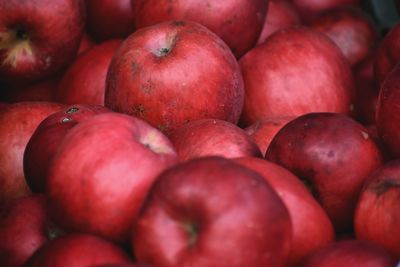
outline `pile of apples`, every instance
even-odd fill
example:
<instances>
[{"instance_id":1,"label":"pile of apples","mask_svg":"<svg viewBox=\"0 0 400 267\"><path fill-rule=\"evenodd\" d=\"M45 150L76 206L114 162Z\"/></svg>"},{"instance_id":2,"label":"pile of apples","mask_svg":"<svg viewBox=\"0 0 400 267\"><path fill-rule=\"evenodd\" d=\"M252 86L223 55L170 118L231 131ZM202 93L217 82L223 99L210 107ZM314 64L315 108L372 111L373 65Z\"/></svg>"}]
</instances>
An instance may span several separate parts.
<instances>
[{"instance_id":1,"label":"pile of apples","mask_svg":"<svg viewBox=\"0 0 400 267\"><path fill-rule=\"evenodd\" d=\"M0 266L11 267L329 267L337 266L396 267L400 259L400 59L400 24L382 30L360 0L7 0L0 1Z\"/></svg>"}]
</instances>

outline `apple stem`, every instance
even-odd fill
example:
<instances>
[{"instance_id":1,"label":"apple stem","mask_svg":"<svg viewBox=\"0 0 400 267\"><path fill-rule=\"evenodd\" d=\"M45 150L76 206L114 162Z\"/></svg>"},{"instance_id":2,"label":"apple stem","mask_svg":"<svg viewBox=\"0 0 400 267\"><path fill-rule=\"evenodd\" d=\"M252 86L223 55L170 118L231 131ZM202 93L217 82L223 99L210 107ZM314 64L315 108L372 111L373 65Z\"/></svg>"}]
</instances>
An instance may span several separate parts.
<instances>
[{"instance_id":1,"label":"apple stem","mask_svg":"<svg viewBox=\"0 0 400 267\"><path fill-rule=\"evenodd\" d=\"M189 247L193 247L196 243L198 235L198 226L193 223L185 223L184 222L183 227L188 234L189 240Z\"/></svg>"}]
</instances>

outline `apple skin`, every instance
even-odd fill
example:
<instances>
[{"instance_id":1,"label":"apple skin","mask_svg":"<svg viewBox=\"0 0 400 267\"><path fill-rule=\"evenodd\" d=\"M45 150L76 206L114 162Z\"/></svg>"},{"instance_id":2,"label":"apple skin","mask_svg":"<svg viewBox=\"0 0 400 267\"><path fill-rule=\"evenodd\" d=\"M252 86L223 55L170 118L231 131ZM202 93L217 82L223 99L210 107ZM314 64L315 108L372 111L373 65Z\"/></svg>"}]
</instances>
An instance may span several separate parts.
<instances>
[{"instance_id":1,"label":"apple skin","mask_svg":"<svg viewBox=\"0 0 400 267\"><path fill-rule=\"evenodd\" d=\"M140 28L152 25L169 20L185 20L194 21L203 25L218 35L231 49L238 59L249 50L255 46L259 35L261 32L265 18L267 13L269 0L230 0L220 1L206 0L202 1L194 0L179 0L175 1L163 0L132 0L132 5L134 13L136 27Z\"/></svg>"},{"instance_id":2,"label":"apple skin","mask_svg":"<svg viewBox=\"0 0 400 267\"><path fill-rule=\"evenodd\" d=\"M90 36L85 32L82 37L78 51L77 55L78 55L84 52L93 47L96 43L92 38L91 36Z\"/></svg>"},{"instance_id":3,"label":"apple skin","mask_svg":"<svg viewBox=\"0 0 400 267\"><path fill-rule=\"evenodd\" d=\"M72 105L73 104L83 104L104 105L105 83L108 70L112 57L114 53L123 41L119 39L106 41L93 47L84 53L77 57L64 73L57 89L54 93L54 99L58 102Z\"/></svg>"},{"instance_id":4,"label":"apple skin","mask_svg":"<svg viewBox=\"0 0 400 267\"><path fill-rule=\"evenodd\" d=\"M372 54L378 45L379 37L379 33L374 21L370 15L360 7L352 6L344 6L328 11L317 18L309 25L311 28L328 36L341 50L352 66L356 65Z\"/></svg>"},{"instance_id":5,"label":"apple skin","mask_svg":"<svg viewBox=\"0 0 400 267\"><path fill-rule=\"evenodd\" d=\"M284 116L297 116L311 112L327 112L350 113L352 103L355 91L353 78L350 65L338 47L326 36L303 26L291 26L291 27L280 30L271 35L267 40L250 51L239 60L243 76L246 94L243 111L241 118L241 124L246 127L265 117Z\"/></svg>"},{"instance_id":6,"label":"apple skin","mask_svg":"<svg viewBox=\"0 0 400 267\"><path fill-rule=\"evenodd\" d=\"M399 157L400 153L400 124L399 126L400 118L400 113L399 115L400 108L398 104L400 100L400 88L399 84L400 80L400 66L398 63L394 68L387 76L381 86L381 88L379 93L376 111L376 125L378 133L387 148L394 157Z\"/></svg>"},{"instance_id":7,"label":"apple skin","mask_svg":"<svg viewBox=\"0 0 400 267\"><path fill-rule=\"evenodd\" d=\"M25 178L28 185L32 192L43 193L45 192L46 179L50 162L56 153L63 139L70 129L71 129L81 122L95 115L106 112L110 112L112 111L102 106L96 105L83 104L81 105L76 105L68 106L59 111L52 114L44 119L38 126L30 138L26 146L23 157L23 166Z\"/></svg>"},{"instance_id":8,"label":"apple skin","mask_svg":"<svg viewBox=\"0 0 400 267\"><path fill-rule=\"evenodd\" d=\"M134 18L130 0L84 0L85 2L87 14L87 25L86 25L88 32L97 42L101 42L112 39L124 39L135 30L134 23Z\"/></svg>"},{"instance_id":9,"label":"apple skin","mask_svg":"<svg viewBox=\"0 0 400 267\"><path fill-rule=\"evenodd\" d=\"M258 45L263 42L273 33L281 29L294 25L298 25L302 23L300 17L296 8L290 0L269 0L268 12L264 22L263 28L257 42Z\"/></svg>"},{"instance_id":10,"label":"apple skin","mask_svg":"<svg viewBox=\"0 0 400 267\"><path fill-rule=\"evenodd\" d=\"M242 111L244 98L243 80L238 63L231 51L219 37L203 26L194 22L170 21L137 30L125 40L115 54L109 67L106 82L105 105L115 111L139 117L166 133L171 131L189 121L208 118L225 120L236 124Z\"/></svg>"},{"instance_id":11,"label":"apple skin","mask_svg":"<svg viewBox=\"0 0 400 267\"><path fill-rule=\"evenodd\" d=\"M115 264L108 264L94 265L90 267L152 267L149 265L134 263L117 263Z\"/></svg>"},{"instance_id":12,"label":"apple skin","mask_svg":"<svg viewBox=\"0 0 400 267\"><path fill-rule=\"evenodd\" d=\"M62 109L63 105L57 103L47 102L18 102L20 103L10 104L0 110L0 149L3 153L0 153L0 205L17 198L31 194L30 190L25 179L23 169L23 157L24 151L29 140L39 123L44 119L51 114Z\"/></svg>"},{"instance_id":13,"label":"apple skin","mask_svg":"<svg viewBox=\"0 0 400 267\"><path fill-rule=\"evenodd\" d=\"M163 172L158 178L151 190L133 229L132 246L138 262L161 267L186 266L197 267L240 267L283 266L287 258L291 243L291 222L287 209L273 188L263 179L261 175L229 159L214 156L198 158L181 163Z\"/></svg>"},{"instance_id":14,"label":"apple skin","mask_svg":"<svg viewBox=\"0 0 400 267\"><path fill-rule=\"evenodd\" d=\"M339 267L343 266L362 267L392 267L397 266L397 261L383 248L375 244L366 241L351 239L349 240L342 240L331 243L308 256L304 260L298 267Z\"/></svg>"},{"instance_id":15,"label":"apple skin","mask_svg":"<svg viewBox=\"0 0 400 267\"><path fill-rule=\"evenodd\" d=\"M113 243L97 236L85 234L68 234L51 241L47 243L35 252L31 258L27 262L23 267L89 267L97 264L114 263L126 263L130 262L129 256L119 247Z\"/></svg>"},{"instance_id":16,"label":"apple skin","mask_svg":"<svg viewBox=\"0 0 400 267\"><path fill-rule=\"evenodd\" d=\"M366 181L359 198L355 214L354 227L357 239L366 240L376 243L390 251L395 257L400 258L400 243L398 237L400 233L398 226L400 222L400 216L398 212L400 206L398 201L400 194L400 160L396 159L386 163L369 176Z\"/></svg>"},{"instance_id":17,"label":"apple skin","mask_svg":"<svg viewBox=\"0 0 400 267\"><path fill-rule=\"evenodd\" d=\"M287 123L296 117L290 116L285 116L283 117L267 117L259 120L244 129L247 134L251 137L258 146L261 151L262 155L266 155L265 154L270 143L277 132Z\"/></svg>"},{"instance_id":18,"label":"apple skin","mask_svg":"<svg viewBox=\"0 0 400 267\"><path fill-rule=\"evenodd\" d=\"M177 163L178 157L169 139L159 131L140 119L126 115L111 112L93 116L81 122L68 131L60 145L58 150L49 166L46 189L49 200L49 210L53 220L68 231L92 233L122 244L128 240L132 224L137 215L150 187L159 173L165 169Z\"/></svg>"},{"instance_id":19,"label":"apple skin","mask_svg":"<svg viewBox=\"0 0 400 267\"><path fill-rule=\"evenodd\" d=\"M262 157L262 155L256 143L248 136L244 130L233 124L225 121L212 119L203 119L189 122L172 132L169 137L175 148L181 160L183 161L198 157L215 155L228 158L232 158L249 156Z\"/></svg>"},{"instance_id":20,"label":"apple skin","mask_svg":"<svg viewBox=\"0 0 400 267\"><path fill-rule=\"evenodd\" d=\"M382 83L387 75L389 74L398 62L400 62L400 23L396 23L384 37L382 41L380 42L376 52L374 67L375 76L379 83Z\"/></svg>"},{"instance_id":21,"label":"apple skin","mask_svg":"<svg viewBox=\"0 0 400 267\"><path fill-rule=\"evenodd\" d=\"M0 7L0 81L12 84L28 83L37 80L49 77L60 71L69 64L73 60L77 53L84 30L85 16L85 10L83 0L40 0L22 1L11 0L1 2Z\"/></svg>"},{"instance_id":22,"label":"apple skin","mask_svg":"<svg viewBox=\"0 0 400 267\"><path fill-rule=\"evenodd\" d=\"M302 19L306 22L310 22L320 15L328 11L336 8L341 6L345 6L349 5L358 6L361 0L322 0L324 1L318 0L291 0L296 7Z\"/></svg>"},{"instance_id":23,"label":"apple skin","mask_svg":"<svg viewBox=\"0 0 400 267\"><path fill-rule=\"evenodd\" d=\"M19 198L13 201L11 201L0 207L0 261L2 266L13 267L21 267L25 262L34 252L51 239L56 237L60 231L51 221L47 213L46 196L35 193L34 195Z\"/></svg>"},{"instance_id":24,"label":"apple skin","mask_svg":"<svg viewBox=\"0 0 400 267\"><path fill-rule=\"evenodd\" d=\"M333 241L335 237L334 229L330 220L320 204L316 201L303 183L297 177L287 170L280 166L266 160L253 157L246 157L233 160L238 163L261 174L265 180L269 183L278 194L288 209L291 218L293 229L293 233L291 250L285 266L295 266L303 257L323 246Z\"/></svg>"},{"instance_id":25,"label":"apple skin","mask_svg":"<svg viewBox=\"0 0 400 267\"><path fill-rule=\"evenodd\" d=\"M292 172L306 183L327 213L338 233L352 230L354 212L358 196L366 177L381 165L383 160L380 151L374 141L370 137L366 128L356 121L345 115L336 113L310 113L299 117L289 122L276 134L267 151L265 158L282 166Z\"/></svg>"}]
</instances>

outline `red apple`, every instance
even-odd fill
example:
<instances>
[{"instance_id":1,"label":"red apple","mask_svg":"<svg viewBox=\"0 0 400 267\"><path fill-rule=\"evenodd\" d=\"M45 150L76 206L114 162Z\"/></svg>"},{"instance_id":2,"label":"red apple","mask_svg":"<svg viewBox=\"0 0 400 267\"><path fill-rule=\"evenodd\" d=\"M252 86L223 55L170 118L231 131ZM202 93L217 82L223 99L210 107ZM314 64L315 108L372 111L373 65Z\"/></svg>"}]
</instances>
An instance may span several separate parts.
<instances>
[{"instance_id":1,"label":"red apple","mask_svg":"<svg viewBox=\"0 0 400 267\"><path fill-rule=\"evenodd\" d=\"M232 158L249 156L262 157L262 155L256 143L248 136L244 130L233 124L225 121L212 119L203 119L190 122L173 131L169 136L181 160L186 160L198 157L215 155L228 158Z\"/></svg>"},{"instance_id":2,"label":"red apple","mask_svg":"<svg viewBox=\"0 0 400 267\"><path fill-rule=\"evenodd\" d=\"M196 0L177 0L173 1L167 0L132 0L136 27L139 28L152 25L169 20L186 20L198 22L217 34L231 49L238 59L255 45L258 37L261 32L268 8L268 4L269 0L227 0L223 1L209 0L200 1Z\"/></svg>"},{"instance_id":3,"label":"red apple","mask_svg":"<svg viewBox=\"0 0 400 267\"><path fill-rule=\"evenodd\" d=\"M100 42L111 39L120 38L125 38L135 30L133 11L131 5L131 0L84 0L86 5L87 17L87 29L89 33L95 40Z\"/></svg>"},{"instance_id":4,"label":"red apple","mask_svg":"<svg viewBox=\"0 0 400 267\"><path fill-rule=\"evenodd\" d=\"M57 89L54 93L54 97L56 101L67 104L89 104L104 105L105 84L107 72L113 55L123 40L110 40L94 46L90 49L76 58L74 62L70 65L63 75Z\"/></svg>"},{"instance_id":5,"label":"red apple","mask_svg":"<svg viewBox=\"0 0 400 267\"><path fill-rule=\"evenodd\" d=\"M350 6L345 6L328 11L313 21L309 26L313 29L326 35L339 47L352 66L356 65L371 55L376 48L378 41L379 35L377 27L371 16L360 7Z\"/></svg>"},{"instance_id":6,"label":"red apple","mask_svg":"<svg viewBox=\"0 0 400 267\"><path fill-rule=\"evenodd\" d=\"M84 4L82 0L34 0L26 1L8 0L0 2L0 81L12 84L21 83L25 83L49 77L66 67L73 60L77 53L84 30L85 14Z\"/></svg>"},{"instance_id":7,"label":"red apple","mask_svg":"<svg viewBox=\"0 0 400 267\"><path fill-rule=\"evenodd\" d=\"M23 163L25 179L30 189L34 192L45 192L46 177L50 162L56 153L64 137L69 131L71 129L81 122L97 114L111 111L103 106L93 105L74 105L66 107L59 111L45 118L38 126L30 138L26 146L23 157Z\"/></svg>"},{"instance_id":8,"label":"red apple","mask_svg":"<svg viewBox=\"0 0 400 267\"><path fill-rule=\"evenodd\" d=\"M266 181L271 185L281 198L288 210L291 218L293 230L292 244L289 256L285 266L295 266L305 256L311 253L321 247L333 241L335 236L332 224L326 213L320 205L313 197L306 187L297 177L287 170L280 166L266 160L252 157L241 158L235 159L236 162L245 166L261 174Z\"/></svg>"},{"instance_id":9,"label":"red apple","mask_svg":"<svg viewBox=\"0 0 400 267\"><path fill-rule=\"evenodd\" d=\"M363 184L367 176L382 164L382 157L376 143L369 137L367 128L345 115L334 113L311 113L299 117L289 122L276 134L267 151L265 158L290 170L307 184L332 221L337 232L343 232L352 230L354 209Z\"/></svg>"},{"instance_id":10,"label":"red apple","mask_svg":"<svg viewBox=\"0 0 400 267\"><path fill-rule=\"evenodd\" d=\"M69 234L56 239L49 242L36 251L32 257L27 262L23 267L89 267L97 264L114 263L126 263L130 262L128 255L119 247L112 243L99 237L85 234Z\"/></svg>"},{"instance_id":11,"label":"red apple","mask_svg":"<svg viewBox=\"0 0 400 267\"><path fill-rule=\"evenodd\" d=\"M400 195L400 160L396 159L385 164L368 177L359 198L355 214L354 225L356 236L358 239L370 241L380 245L385 248L398 258L400 258L400 242L399 240L400 230L398 226L400 222L400 215L398 211L400 207L399 199Z\"/></svg>"},{"instance_id":12,"label":"red apple","mask_svg":"<svg viewBox=\"0 0 400 267\"><path fill-rule=\"evenodd\" d=\"M229 49L220 38L203 26L193 22L171 21L140 29L129 36L122 44L115 54L109 68L106 83L105 105L118 112L125 113L142 118L154 126L167 133L191 120L210 118L224 120L234 123L238 122L243 105L244 93L242 76L237 61Z\"/></svg>"},{"instance_id":13,"label":"red apple","mask_svg":"<svg viewBox=\"0 0 400 267\"><path fill-rule=\"evenodd\" d=\"M47 213L46 204L46 200L44 195L31 195L33 196L19 198L4 205L0 209L0 262L2 266L13 267L21 267L25 262L39 248L57 235L57 228L51 222Z\"/></svg>"},{"instance_id":14,"label":"red apple","mask_svg":"<svg viewBox=\"0 0 400 267\"><path fill-rule=\"evenodd\" d=\"M287 123L296 117L286 116L284 117L269 117L261 119L257 121L248 127L244 129L249 136L253 139L258 146L261 151L262 155L266 155L265 154L270 143L277 132Z\"/></svg>"},{"instance_id":15,"label":"red apple","mask_svg":"<svg viewBox=\"0 0 400 267\"><path fill-rule=\"evenodd\" d=\"M289 26L301 24L301 21L297 10L293 4L290 0L269 0L268 12L264 22L263 28L257 42L258 45L263 42L273 33L283 28L289 27Z\"/></svg>"},{"instance_id":16,"label":"red apple","mask_svg":"<svg viewBox=\"0 0 400 267\"><path fill-rule=\"evenodd\" d=\"M116 263L114 264L107 264L95 265L90 266L92 267L152 267L149 265L134 263Z\"/></svg>"},{"instance_id":17,"label":"red apple","mask_svg":"<svg viewBox=\"0 0 400 267\"><path fill-rule=\"evenodd\" d=\"M380 43L377 50L375 58L374 69L375 74L378 81L382 83L387 75L395 66L400 60L400 23L395 24Z\"/></svg>"},{"instance_id":18,"label":"red apple","mask_svg":"<svg viewBox=\"0 0 400 267\"><path fill-rule=\"evenodd\" d=\"M96 44L94 40L86 33L84 33L82 37L78 51L78 55L86 51L91 48Z\"/></svg>"},{"instance_id":19,"label":"red apple","mask_svg":"<svg viewBox=\"0 0 400 267\"><path fill-rule=\"evenodd\" d=\"M79 123L66 134L50 164L47 179L46 189L49 199L49 209L54 220L67 230L74 231L92 233L121 243L129 239L129 232L150 187L158 174L166 168L176 163L178 158L174 149L168 138L159 131L141 120L127 115L114 113L104 113L89 118Z\"/></svg>"},{"instance_id":20,"label":"red apple","mask_svg":"<svg viewBox=\"0 0 400 267\"><path fill-rule=\"evenodd\" d=\"M369 242L354 239L352 240L345 240L332 243L322 248L305 258L303 262L297 266L302 267L341 267L345 266L360 267L391 267L398 266L396 259L391 256L386 250L381 247Z\"/></svg>"},{"instance_id":21,"label":"red apple","mask_svg":"<svg viewBox=\"0 0 400 267\"><path fill-rule=\"evenodd\" d=\"M274 33L263 43L253 49L240 59L240 64L244 79L246 96L241 120L244 126L248 126L265 117L284 116L297 116L311 112L327 112L350 113L354 91L354 83L350 65L338 47L326 36L303 26L293 26Z\"/></svg>"},{"instance_id":22,"label":"red apple","mask_svg":"<svg viewBox=\"0 0 400 267\"><path fill-rule=\"evenodd\" d=\"M379 93L376 114L376 125L379 136L381 137L388 150L397 158L400 154L400 108L399 104L400 98L400 63L394 67L394 68L386 77L382 84L381 89Z\"/></svg>"},{"instance_id":23,"label":"red apple","mask_svg":"<svg viewBox=\"0 0 400 267\"><path fill-rule=\"evenodd\" d=\"M134 252L138 261L160 267L190 266L203 267L223 267L227 266L248 267L283 266L287 258L291 243L291 222L287 209L278 195L266 181L257 173L228 159L217 157L204 157L181 163L168 169L159 176L150 193L139 217L134 227L132 243Z\"/></svg>"},{"instance_id":24,"label":"red apple","mask_svg":"<svg viewBox=\"0 0 400 267\"><path fill-rule=\"evenodd\" d=\"M34 131L41 121L51 114L60 110L63 106L59 104L48 102L21 102L8 105L0 110L0 149L3 153L0 153L0 204L4 203L23 196L29 195L30 191L25 179L23 171L23 156L25 148Z\"/></svg>"},{"instance_id":25,"label":"red apple","mask_svg":"<svg viewBox=\"0 0 400 267\"><path fill-rule=\"evenodd\" d=\"M292 0L297 9L301 16L304 21L309 22L311 21L320 15L325 12L341 6L352 5L359 5L360 0Z\"/></svg>"}]
</instances>

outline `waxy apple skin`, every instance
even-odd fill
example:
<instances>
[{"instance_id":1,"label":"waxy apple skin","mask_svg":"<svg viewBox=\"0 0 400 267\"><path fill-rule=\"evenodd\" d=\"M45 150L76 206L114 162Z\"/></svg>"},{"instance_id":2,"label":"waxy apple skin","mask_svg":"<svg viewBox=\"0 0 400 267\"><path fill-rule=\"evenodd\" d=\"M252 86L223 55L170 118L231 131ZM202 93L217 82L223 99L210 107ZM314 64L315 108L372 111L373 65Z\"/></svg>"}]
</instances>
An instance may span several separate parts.
<instances>
[{"instance_id":1,"label":"waxy apple skin","mask_svg":"<svg viewBox=\"0 0 400 267\"><path fill-rule=\"evenodd\" d=\"M267 182L257 173L228 159L217 157L204 157L181 163L168 169L159 176L149 195L133 230L132 239L133 253L137 256L137 261L160 267L186 266L197 267L248 267L283 266L287 258L291 243L291 222L287 209L277 194Z\"/></svg>"},{"instance_id":2,"label":"waxy apple skin","mask_svg":"<svg viewBox=\"0 0 400 267\"><path fill-rule=\"evenodd\" d=\"M194 22L170 21L137 30L124 41L116 52L111 62L107 76L106 83L105 105L115 111L139 117L166 133L171 131L189 121L208 118L225 120L237 124L243 107L244 95L243 80L238 63L231 51L219 37L203 26Z\"/></svg>"},{"instance_id":3,"label":"waxy apple skin","mask_svg":"<svg viewBox=\"0 0 400 267\"><path fill-rule=\"evenodd\" d=\"M84 30L85 16L85 8L82 0L43 0L19 1L12 0L0 2L0 81L12 84L28 83L37 80L49 77L66 67L76 56Z\"/></svg>"},{"instance_id":4,"label":"waxy apple skin","mask_svg":"<svg viewBox=\"0 0 400 267\"><path fill-rule=\"evenodd\" d=\"M380 151L375 142L368 134L368 130L358 122L345 115L336 113L311 113L299 117L289 122L276 134L267 151L265 158L288 169L307 184L330 218L335 228L338 233L352 230L354 212L358 197L366 177L381 165L383 161Z\"/></svg>"},{"instance_id":5,"label":"waxy apple skin","mask_svg":"<svg viewBox=\"0 0 400 267\"><path fill-rule=\"evenodd\" d=\"M96 115L79 123L66 134L49 167L46 186L46 193L49 199L49 210L53 220L68 231L92 233L119 243L127 242L132 225L146 196L149 189L159 173L165 169L177 163L178 159L176 152L167 137L158 130L141 120L127 115L110 112Z\"/></svg>"},{"instance_id":6,"label":"waxy apple skin","mask_svg":"<svg viewBox=\"0 0 400 267\"><path fill-rule=\"evenodd\" d=\"M132 5L134 12L135 24L137 28L145 27L169 20L183 20L194 21L203 25L218 35L230 48L237 58L239 58L256 45L257 39L261 32L262 28L268 9L269 0L226 0L222 1L208 0L199 1L197 0L177 0L173 1L165 0L132 0Z\"/></svg>"},{"instance_id":7,"label":"waxy apple skin","mask_svg":"<svg viewBox=\"0 0 400 267\"><path fill-rule=\"evenodd\" d=\"M399 210L400 206L399 202L400 192L400 159L395 159L382 166L369 176L359 197L355 213L354 225L356 237L362 240L368 240L382 246L396 257L400 259L400 244L399 237L400 233L399 229L400 219Z\"/></svg>"}]
</instances>

